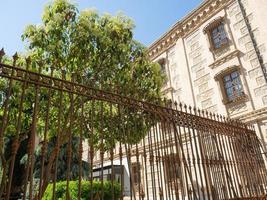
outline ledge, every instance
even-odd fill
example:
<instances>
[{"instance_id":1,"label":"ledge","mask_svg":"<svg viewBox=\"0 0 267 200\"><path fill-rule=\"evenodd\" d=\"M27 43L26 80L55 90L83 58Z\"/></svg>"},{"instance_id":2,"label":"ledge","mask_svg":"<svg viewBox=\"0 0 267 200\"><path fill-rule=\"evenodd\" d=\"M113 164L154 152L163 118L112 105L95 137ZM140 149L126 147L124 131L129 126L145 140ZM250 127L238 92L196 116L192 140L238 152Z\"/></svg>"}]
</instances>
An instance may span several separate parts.
<instances>
[{"instance_id":1,"label":"ledge","mask_svg":"<svg viewBox=\"0 0 267 200\"><path fill-rule=\"evenodd\" d=\"M246 95L243 91L243 94L241 96L237 97L233 100L223 100L223 102L227 107L234 106L241 103L247 102L249 100L248 95Z\"/></svg>"},{"instance_id":2,"label":"ledge","mask_svg":"<svg viewBox=\"0 0 267 200\"><path fill-rule=\"evenodd\" d=\"M250 123L267 118L267 107L263 107L265 108L255 110L234 118L232 119L239 119L247 123L249 122Z\"/></svg>"},{"instance_id":3,"label":"ledge","mask_svg":"<svg viewBox=\"0 0 267 200\"><path fill-rule=\"evenodd\" d=\"M212 69L213 69L222 64L234 58L235 57L239 57L239 56L241 52L238 50L236 50L232 52L221 58L217 60L213 63L208 66Z\"/></svg>"}]
</instances>

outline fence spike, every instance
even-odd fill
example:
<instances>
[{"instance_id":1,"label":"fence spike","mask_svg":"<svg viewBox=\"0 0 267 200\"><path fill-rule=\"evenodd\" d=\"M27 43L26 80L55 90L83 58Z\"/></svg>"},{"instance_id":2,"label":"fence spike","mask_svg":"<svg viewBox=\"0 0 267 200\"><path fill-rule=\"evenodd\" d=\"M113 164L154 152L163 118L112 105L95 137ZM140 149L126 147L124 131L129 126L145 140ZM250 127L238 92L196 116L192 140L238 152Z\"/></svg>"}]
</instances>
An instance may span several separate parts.
<instances>
[{"instance_id":1,"label":"fence spike","mask_svg":"<svg viewBox=\"0 0 267 200\"><path fill-rule=\"evenodd\" d=\"M206 111L202 110L201 109L202 117L205 117L205 112Z\"/></svg>"},{"instance_id":2,"label":"fence spike","mask_svg":"<svg viewBox=\"0 0 267 200\"><path fill-rule=\"evenodd\" d=\"M213 113L211 112L209 112L210 119L213 119Z\"/></svg>"},{"instance_id":3,"label":"fence spike","mask_svg":"<svg viewBox=\"0 0 267 200\"><path fill-rule=\"evenodd\" d=\"M216 117L219 122L221 121L220 118L219 114L217 112Z\"/></svg>"},{"instance_id":4,"label":"fence spike","mask_svg":"<svg viewBox=\"0 0 267 200\"><path fill-rule=\"evenodd\" d=\"M213 119L216 120L217 120L216 115L215 113L212 113Z\"/></svg>"},{"instance_id":5,"label":"fence spike","mask_svg":"<svg viewBox=\"0 0 267 200\"><path fill-rule=\"evenodd\" d=\"M62 77L65 81L66 77L66 69L64 68L61 69Z\"/></svg>"},{"instance_id":6,"label":"fence spike","mask_svg":"<svg viewBox=\"0 0 267 200\"><path fill-rule=\"evenodd\" d=\"M17 52L12 56L13 58L13 66L15 66L18 59L18 53Z\"/></svg>"},{"instance_id":7,"label":"fence spike","mask_svg":"<svg viewBox=\"0 0 267 200\"><path fill-rule=\"evenodd\" d=\"M189 113L192 114L192 106L190 104L188 108L189 109Z\"/></svg>"},{"instance_id":8,"label":"fence spike","mask_svg":"<svg viewBox=\"0 0 267 200\"><path fill-rule=\"evenodd\" d=\"M0 64L2 61L2 59L5 54L4 48L3 47L0 51Z\"/></svg>"},{"instance_id":9,"label":"fence spike","mask_svg":"<svg viewBox=\"0 0 267 200\"><path fill-rule=\"evenodd\" d=\"M207 110L203 112L205 113L207 118L209 118L209 113Z\"/></svg>"},{"instance_id":10,"label":"fence spike","mask_svg":"<svg viewBox=\"0 0 267 200\"><path fill-rule=\"evenodd\" d=\"M197 110L198 114L199 112L199 116L201 116L201 111L198 107Z\"/></svg>"},{"instance_id":11,"label":"fence spike","mask_svg":"<svg viewBox=\"0 0 267 200\"><path fill-rule=\"evenodd\" d=\"M50 66L50 70L53 71L55 70L55 67L54 66Z\"/></svg>"},{"instance_id":12,"label":"fence spike","mask_svg":"<svg viewBox=\"0 0 267 200\"><path fill-rule=\"evenodd\" d=\"M31 57L29 56L25 59L26 63L26 69L28 69L32 61L31 62Z\"/></svg>"},{"instance_id":13,"label":"fence spike","mask_svg":"<svg viewBox=\"0 0 267 200\"><path fill-rule=\"evenodd\" d=\"M174 107L175 105L175 110L178 110L178 102L175 101Z\"/></svg>"},{"instance_id":14,"label":"fence spike","mask_svg":"<svg viewBox=\"0 0 267 200\"><path fill-rule=\"evenodd\" d=\"M184 104L184 109L187 114L188 110L187 112L187 106L188 105Z\"/></svg>"},{"instance_id":15,"label":"fence spike","mask_svg":"<svg viewBox=\"0 0 267 200\"><path fill-rule=\"evenodd\" d=\"M182 110L183 104L180 102L179 105L181 112Z\"/></svg>"},{"instance_id":16,"label":"fence spike","mask_svg":"<svg viewBox=\"0 0 267 200\"><path fill-rule=\"evenodd\" d=\"M37 60L37 64L40 66L38 67L43 67L44 65L44 61L42 60L38 61Z\"/></svg>"}]
</instances>

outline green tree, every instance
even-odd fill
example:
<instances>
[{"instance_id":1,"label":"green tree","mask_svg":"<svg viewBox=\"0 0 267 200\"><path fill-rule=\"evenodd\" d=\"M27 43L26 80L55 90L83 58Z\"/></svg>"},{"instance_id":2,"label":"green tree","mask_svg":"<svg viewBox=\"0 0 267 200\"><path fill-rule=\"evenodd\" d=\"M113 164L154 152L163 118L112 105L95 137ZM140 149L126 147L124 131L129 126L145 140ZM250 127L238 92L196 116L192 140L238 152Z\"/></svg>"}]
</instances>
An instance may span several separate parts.
<instances>
[{"instance_id":1,"label":"green tree","mask_svg":"<svg viewBox=\"0 0 267 200\"><path fill-rule=\"evenodd\" d=\"M160 98L160 91L164 78L161 74L159 65L150 61L145 47L133 39L134 24L129 18L121 14L114 16L107 14L101 15L93 10L86 10L79 12L76 6L68 0L56 0L45 7L41 25L28 25L22 37L28 46L26 54L33 60L29 66L29 70L38 71L44 74L50 74L53 66L55 77L62 78L62 70L67 80L74 76L75 82L99 89L118 92L122 95L133 97L140 100L154 102ZM119 112L117 107L110 107L107 102L92 101L92 99L74 95L71 105L71 94L62 94L58 91L50 91L44 88L40 89L39 99L38 122L33 122L32 117L34 110L34 101L36 94L36 88L32 85L27 88L24 97L22 127L19 135L27 135L21 138L30 138L31 127L36 126L36 134L43 140L45 126L48 95L51 99L51 108L49 112L49 123L48 138L57 138L56 145L61 146L68 142L67 134L71 131L73 136L78 136L81 132L84 138L89 137L88 133L94 128L95 135L93 136L95 148L99 147L100 131L105 140L105 150L113 146L117 140L131 143L139 141L147 132L148 128L144 121L146 112L138 112L129 108L124 108ZM13 88L11 103L13 104L9 121L14 121L6 129L5 136L12 136L17 135L16 124L17 114L19 107L21 83L16 83ZM45 184L47 185L53 174L53 163L57 156L56 149L53 149L45 165L47 173ZM84 128L80 128L81 108L82 103L84 107L84 115L88 116L94 109L94 117L92 125L84 116ZM123 126L127 126L129 130L126 137L121 132ZM7 82L3 81L1 86L7 95ZM61 132L58 131L59 116L61 116ZM59 101L64 105L63 111L59 105ZM21 66L26 67L25 62L21 60Z\"/></svg>"}]
</instances>

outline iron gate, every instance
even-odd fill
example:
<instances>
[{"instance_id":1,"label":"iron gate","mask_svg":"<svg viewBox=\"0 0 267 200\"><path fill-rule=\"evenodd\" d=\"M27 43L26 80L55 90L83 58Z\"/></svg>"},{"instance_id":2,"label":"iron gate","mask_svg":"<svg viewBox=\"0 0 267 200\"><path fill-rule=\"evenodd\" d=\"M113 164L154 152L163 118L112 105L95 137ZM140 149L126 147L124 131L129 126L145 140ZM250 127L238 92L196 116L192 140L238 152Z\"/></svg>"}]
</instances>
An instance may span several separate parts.
<instances>
[{"instance_id":1,"label":"iron gate","mask_svg":"<svg viewBox=\"0 0 267 200\"><path fill-rule=\"evenodd\" d=\"M65 182L64 198L69 199L174 199L253 199L266 199L267 185L266 161L262 153L262 149L253 127L221 116L188 106L171 102L166 100L150 103L119 95L111 91L103 91L76 82L77 77L73 75L68 77L64 71L60 72L52 68L45 74L28 70L29 59L25 67L16 67L16 55L12 66L0 62L0 73L2 84L6 85L1 108L1 127L0 132L1 146L1 182L0 195L1 199L42 199L50 187L52 194L51 199L59 199L58 175L62 164L65 166L64 178ZM23 169L24 174L17 175L17 161L26 140L27 156L18 160L24 160ZM72 196L70 189L75 179L77 184L77 197ZM78 163L78 174L73 171L74 161ZM87 185L90 189L85 198L83 193ZM42 152L37 156L36 152L40 146ZM86 173L83 167L84 163L89 167ZM65 164L60 161L60 156L64 158ZM75 139L78 146L72 147ZM55 143L50 142L53 134ZM99 187L92 189L96 182ZM104 189L109 185L109 193ZM62 155L63 148L67 149ZM18 189L18 182L22 183ZM2 50L0 58L4 55Z\"/></svg>"}]
</instances>

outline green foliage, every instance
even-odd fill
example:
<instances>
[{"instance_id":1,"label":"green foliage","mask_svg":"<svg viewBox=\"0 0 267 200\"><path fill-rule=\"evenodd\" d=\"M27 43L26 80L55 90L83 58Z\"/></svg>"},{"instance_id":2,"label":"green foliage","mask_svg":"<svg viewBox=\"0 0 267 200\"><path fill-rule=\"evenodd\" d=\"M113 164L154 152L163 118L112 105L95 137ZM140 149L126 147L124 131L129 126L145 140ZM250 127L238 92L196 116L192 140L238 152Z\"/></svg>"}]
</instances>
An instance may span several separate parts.
<instances>
[{"instance_id":1,"label":"green foliage","mask_svg":"<svg viewBox=\"0 0 267 200\"><path fill-rule=\"evenodd\" d=\"M79 151L76 149L79 149L79 138L73 136L72 141L72 150L73 148L71 167L70 172L71 170L70 179L72 180L76 180L79 175ZM58 157L58 164L59 162L57 169L57 180L66 180L67 159L67 150L68 146L69 145L65 144L61 146ZM41 162L41 149L37 147L36 154L36 158L34 174L35 178L39 178L40 176ZM56 138L51 138L48 144L47 153L45 156L45 160L49 160L49 154L50 156L56 144ZM90 169L89 168L89 163L82 161L81 166L82 173L82 177L88 177Z\"/></svg>"},{"instance_id":2,"label":"green foliage","mask_svg":"<svg viewBox=\"0 0 267 200\"><path fill-rule=\"evenodd\" d=\"M93 181L92 188L91 186L91 182L89 181L82 181L81 184L81 198L82 200L86 200L90 199L92 192L93 198L94 200L96 196L96 195L100 195L101 198L101 190L102 192L101 182L97 181ZM63 182L57 182L56 185L56 199L61 200L66 199L66 181L61 181ZM69 184L69 189L70 195L72 200L74 200L78 199L78 181L70 181ZM104 200L108 200L112 199L112 186L111 182L107 181L104 181L103 185L104 196ZM42 199L43 200L51 200L53 196L53 184L49 184L46 190ZM120 193L120 184L116 182L114 182L114 193L115 199L119 199Z\"/></svg>"},{"instance_id":3,"label":"green foliage","mask_svg":"<svg viewBox=\"0 0 267 200\"><path fill-rule=\"evenodd\" d=\"M56 67L55 76L61 77L61 69L67 70L66 78L70 80L71 73L75 73L75 82L81 83L88 86L105 90L118 91L121 95L133 97L140 100L152 102L160 98L160 90L164 79L161 74L159 65L151 62L147 54L145 47L133 39L133 32L134 24L132 20L121 14L113 16L107 14L101 15L94 10L86 10L79 12L76 6L67 0L55 0L46 6L42 18L42 24L38 25L31 25L27 26L22 37L29 45L29 50L28 54L36 61L41 60L44 64L43 73L47 73L47 69L51 66ZM135 142L140 140L146 133L148 128L145 124L145 116L144 112L122 107L120 111L124 114L119 116L118 108L112 108L112 117L109 113L109 104L95 101L93 106L91 100L85 100L85 113L91 113L94 106L94 113L95 117L93 123L95 132L94 141L99 141L101 131L105 138L111 137L105 140L107 149L118 140L126 140L130 142ZM51 108L49 133L51 137L58 134L56 123L59 110L58 105L59 99L59 92L53 91L51 96L52 100L52 105L58 106ZM43 127L46 106L47 90L43 89L42 94L43 109L40 113L39 127ZM61 112L67 122L68 112L70 108L70 96L64 93L63 98L63 104L66 108ZM80 119L79 114L80 114L81 98L75 98L74 119ZM126 136L117 129L124 128L120 126L124 126L133 131ZM105 117L101 120L101 106L103 107ZM84 138L90 130L84 129ZM81 130L75 129L72 134L76 134ZM42 135L42 128L40 128L39 135ZM101 125L99 121L104 121ZM109 126L114 123L114 127ZM29 100L34 98L31 96Z\"/></svg>"},{"instance_id":4,"label":"green foliage","mask_svg":"<svg viewBox=\"0 0 267 200\"><path fill-rule=\"evenodd\" d=\"M17 64L23 68L28 67L29 70L50 75L52 66L55 70L53 76L59 78L65 78L87 86L112 92L144 101L153 102L158 101L161 95L160 91L164 78L161 74L159 65L151 62L148 57L146 48L141 44L133 39L134 22L122 14L112 16L108 14L102 15L93 10L86 10L79 12L76 5L67 0L54 0L45 7L41 24L27 26L22 37L28 46L26 54L32 61L28 66L23 58L18 59ZM14 81L9 102L10 109L8 115L9 123L5 131L6 138L14 138L15 135L19 137L20 142L24 142L26 148L31 132L31 127L37 125L36 134L42 142L44 138L46 117L48 109L48 98L50 94L51 105L49 110L48 131L48 141L58 137L59 148L67 144L69 133L76 137L81 134L84 138L93 143L95 151L102 146L100 141L104 141L104 150L109 150L118 141L130 143L136 143L147 134L149 127L149 115L143 110L138 110L115 105L111 107L109 103L73 95L73 111L71 111L71 94L45 88L38 88L32 84L26 84L25 94L22 95L23 82ZM9 81L0 78L0 89L3 93L4 102L8 92ZM23 100L21 122L21 127L18 131L18 114L21 100ZM34 106L38 106L38 117L37 124L33 124L33 118ZM47 167L53 163L55 156L50 156L54 159L46 158ZM81 105L84 101L84 121L81 115ZM3 105L0 109L0 120L3 116ZM39 105L34 104L37 94L39 99ZM0 141L0 147L4 150L4 141ZM4 58L6 63L12 63L9 58ZM13 176L18 176L24 173L22 170ZM51 166L49 174L53 174ZM16 163L23 163L19 159ZM25 155L26 151L19 152ZM64 77L62 71L66 72ZM61 162L59 165L65 166ZM19 169L19 165L14 167ZM19 158L27 158L21 156Z\"/></svg>"}]
</instances>

